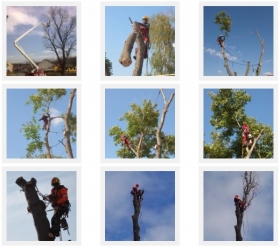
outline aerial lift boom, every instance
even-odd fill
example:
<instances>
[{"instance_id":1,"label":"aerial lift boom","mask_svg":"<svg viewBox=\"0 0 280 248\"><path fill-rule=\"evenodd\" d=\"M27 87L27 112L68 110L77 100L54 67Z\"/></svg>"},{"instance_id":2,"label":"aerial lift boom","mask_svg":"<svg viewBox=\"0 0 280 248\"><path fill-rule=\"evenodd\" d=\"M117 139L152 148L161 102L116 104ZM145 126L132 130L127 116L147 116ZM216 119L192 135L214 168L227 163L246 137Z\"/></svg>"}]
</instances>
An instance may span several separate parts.
<instances>
[{"instance_id":1,"label":"aerial lift boom","mask_svg":"<svg viewBox=\"0 0 280 248\"><path fill-rule=\"evenodd\" d=\"M46 27L49 27L50 26L50 22L49 20L47 24L45 24L42 22L41 22L37 24L33 27L27 31L22 35L14 41L14 45L20 52L30 63L32 67L38 70L39 68L36 64L25 52L22 47L18 46L20 45L16 43L20 40L33 30L37 27L42 24L43 25Z\"/></svg>"}]
</instances>

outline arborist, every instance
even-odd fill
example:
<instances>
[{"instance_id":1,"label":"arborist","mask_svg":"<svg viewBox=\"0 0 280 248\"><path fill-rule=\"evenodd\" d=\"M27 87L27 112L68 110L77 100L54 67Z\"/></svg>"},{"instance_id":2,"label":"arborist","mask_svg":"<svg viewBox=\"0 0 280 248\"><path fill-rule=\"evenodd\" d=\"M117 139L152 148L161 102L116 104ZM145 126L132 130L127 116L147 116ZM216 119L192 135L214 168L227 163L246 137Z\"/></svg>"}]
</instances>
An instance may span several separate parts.
<instances>
[{"instance_id":1,"label":"arborist","mask_svg":"<svg viewBox=\"0 0 280 248\"><path fill-rule=\"evenodd\" d=\"M252 143L252 137L251 133L250 128L246 121L244 121L242 126L238 126L240 127L238 128L242 130L242 136L243 146L251 145Z\"/></svg>"},{"instance_id":2,"label":"arborist","mask_svg":"<svg viewBox=\"0 0 280 248\"><path fill-rule=\"evenodd\" d=\"M126 135L122 134L121 133L121 137L120 135L122 143L127 146L130 146L130 143Z\"/></svg>"},{"instance_id":3,"label":"arborist","mask_svg":"<svg viewBox=\"0 0 280 248\"><path fill-rule=\"evenodd\" d=\"M46 128L48 124L48 116L47 116L44 114L43 114L41 119L39 121L43 120L44 124L43 125L42 130L46 130Z\"/></svg>"},{"instance_id":4,"label":"arborist","mask_svg":"<svg viewBox=\"0 0 280 248\"><path fill-rule=\"evenodd\" d=\"M238 195L235 195L234 199L235 205L238 204L240 211L240 213L243 213L246 209L247 205L246 207L246 203L245 198L242 202L239 198Z\"/></svg>"},{"instance_id":5,"label":"arborist","mask_svg":"<svg viewBox=\"0 0 280 248\"><path fill-rule=\"evenodd\" d=\"M59 237L60 233L60 226L65 229L64 230L68 229L68 225L65 218L62 218L62 216L68 217L68 215L70 208L70 203L68 199L68 190L65 186L60 184L60 182L59 178L55 177L51 180L51 184L53 187L51 193L48 197L50 201L55 212L51 220L51 225L52 225L49 232L49 237L53 238L58 237Z\"/></svg>"},{"instance_id":6,"label":"arborist","mask_svg":"<svg viewBox=\"0 0 280 248\"><path fill-rule=\"evenodd\" d=\"M145 47L144 58L144 59L148 58L149 39L149 34L150 24L148 22L148 18L147 16L143 16L142 19L142 23L138 22L137 22L140 26L140 31L142 35ZM135 56L132 57L136 60L136 57L138 49L136 47L135 50Z\"/></svg>"},{"instance_id":7,"label":"arborist","mask_svg":"<svg viewBox=\"0 0 280 248\"><path fill-rule=\"evenodd\" d=\"M134 195L136 194L138 200L140 203L143 199L142 196L144 193L144 189L141 190L140 188L138 191L139 184L136 184L136 185L132 187L131 194Z\"/></svg>"},{"instance_id":8,"label":"arborist","mask_svg":"<svg viewBox=\"0 0 280 248\"><path fill-rule=\"evenodd\" d=\"M223 47L224 39L225 41L225 36L224 36L221 34L217 39L218 44L222 47Z\"/></svg>"}]
</instances>

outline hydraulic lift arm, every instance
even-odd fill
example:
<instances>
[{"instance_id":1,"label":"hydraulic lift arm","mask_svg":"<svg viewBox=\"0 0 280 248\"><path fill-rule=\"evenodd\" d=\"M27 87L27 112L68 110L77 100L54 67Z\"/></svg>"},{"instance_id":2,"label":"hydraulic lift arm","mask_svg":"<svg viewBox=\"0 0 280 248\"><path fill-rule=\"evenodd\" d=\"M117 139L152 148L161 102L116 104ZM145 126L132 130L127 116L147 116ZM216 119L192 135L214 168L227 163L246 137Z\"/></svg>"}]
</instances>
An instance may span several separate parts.
<instances>
[{"instance_id":1,"label":"hydraulic lift arm","mask_svg":"<svg viewBox=\"0 0 280 248\"><path fill-rule=\"evenodd\" d=\"M45 24L42 22L41 22L37 24L33 27L27 31L22 35L14 41L14 45L25 58L29 61L32 66L33 67L37 69L39 69L39 68L36 64L25 52L25 51L16 43L20 40L33 30L37 27L42 24L43 25L47 27L51 26L50 25L50 21L49 20L47 24Z\"/></svg>"}]
</instances>

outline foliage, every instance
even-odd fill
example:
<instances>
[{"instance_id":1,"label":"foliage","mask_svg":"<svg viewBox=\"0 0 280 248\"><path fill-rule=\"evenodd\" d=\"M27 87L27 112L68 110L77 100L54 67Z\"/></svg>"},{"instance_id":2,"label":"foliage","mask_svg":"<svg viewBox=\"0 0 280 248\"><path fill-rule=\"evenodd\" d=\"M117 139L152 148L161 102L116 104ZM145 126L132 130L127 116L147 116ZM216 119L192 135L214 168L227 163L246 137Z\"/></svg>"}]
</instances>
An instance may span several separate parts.
<instances>
[{"instance_id":1,"label":"foliage","mask_svg":"<svg viewBox=\"0 0 280 248\"><path fill-rule=\"evenodd\" d=\"M149 18L150 28L149 35L150 33L150 43L152 51L149 53L153 55L149 59L153 75L175 74L175 51L173 45L175 42L175 14L171 9L168 13L160 13L153 15Z\"/></svg>"},{"instance_id":2,"label":"foliage","mask_svg":"<svg viewBox=\"0 0 280 248\"><path fill-rule=\"evenodd\" d=\"M245 114L245 105L251 101L251 96L244 90L220 89L217 94L210 92L208 93L212 100L211 107L213 114L210 120L210 124L216 128L211 133L212 142L209 144L204 144L204 158L226 158L241 157L242 133L238 126L236 119L240 122L246 121L249 124L251 131L253 137L257 137L262 129L264 129L264 133L258 142L250 158L273 158L273 132L270 126L266 125L252 117Z\"/></svg>"},{"instance_id":3,"label":"foliage","mask_svg":"<svg viewBox=\"0 0 280 248\"><path fill-rule=\"evenodd\" d=\"M224 11L220 12L215 16L215 22L213 23L218 24L219 24L219 27L220 31L224 31L225 32L225 36L229 37L228 36L229 31L230 33L232 23L231 20L230 15L226 14L226 12Z\"/></svg>"},{"instance_id":4,"label":"foliage","mask_svg":"<svg viewBox=\"0 0 280 248\"><path fill-rule=\"evenodd\" d=\"M106 52L105 55L105 68L106 76L112 76L113 74L113 70L112 63L106 56Z\"/></svg>"},{"instance_id":5,"label":"foliage","mask_svg":"<svg viewBox=\"0 0 280 248\"><path fill-rule=\"evenodd\" d=\"M154 158L155 156L155 152L154 147L157 143L156 138L156 133L160 114L158 109L156 109L157 105L152 104L151 100L146 100L144 99L142 103L142 107L134 103L130 104L131 110L125 113L119 120L122 121L126 121L127 125L127 129L123 130L117 126L113 126L109 131L109 135L112 136L115 144L117 146L122 144L120 136L123 132L126 135L131 143L134 150L139 153L139 157ZM161 131L162 145L162 157L167 158L175 154L175 135L167 135ZM117 150L117 156L123 158L135 158L136 156L134 152L127 147L123 146L121 149ZM143 134L143 141L139 147L139 144L139 143Z\"/></svg>"}]
</instances>

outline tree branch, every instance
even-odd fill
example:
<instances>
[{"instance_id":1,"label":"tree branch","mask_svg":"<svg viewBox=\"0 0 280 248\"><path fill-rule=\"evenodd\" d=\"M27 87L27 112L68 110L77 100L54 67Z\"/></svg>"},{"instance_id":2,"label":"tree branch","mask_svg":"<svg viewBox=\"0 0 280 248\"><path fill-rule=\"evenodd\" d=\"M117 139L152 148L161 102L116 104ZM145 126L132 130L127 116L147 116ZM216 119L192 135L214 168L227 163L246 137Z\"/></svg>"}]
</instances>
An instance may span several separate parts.
<instances>
[{"instance_id":1,"label":"tree branch","mask_svg":"<svg viewBox=\"0 0 280 248\"><path fill-rule=\"evenodd\" d=\"M257 142L260 138L264 131L264 129L262 129L258 136L256 137L258 138L254 138L254 140L253 144L250 149L251 150L247 151L247 155L246 155L245 159L249 159L250 158L254 148Z\"/></svg>"}]
</instances>

